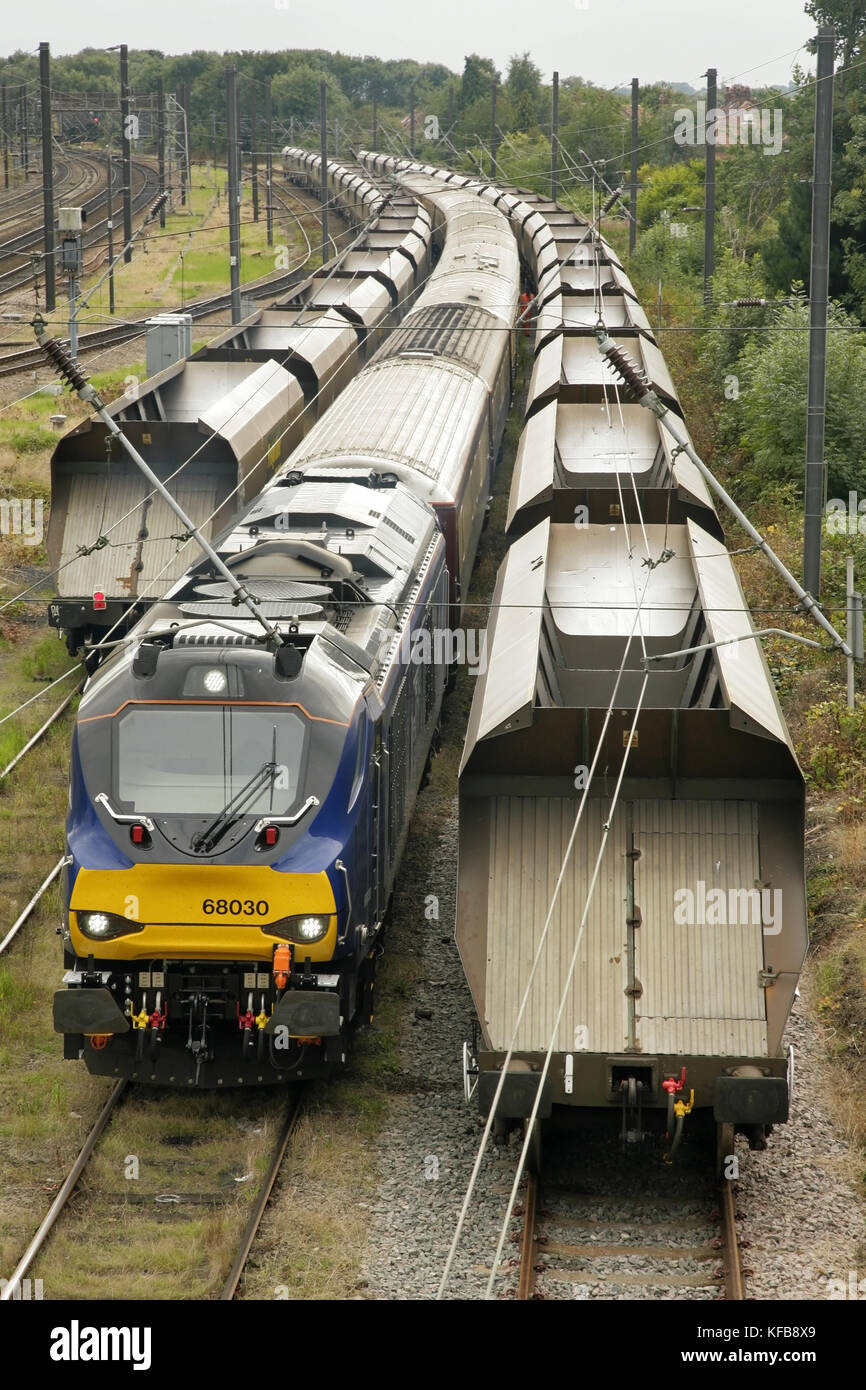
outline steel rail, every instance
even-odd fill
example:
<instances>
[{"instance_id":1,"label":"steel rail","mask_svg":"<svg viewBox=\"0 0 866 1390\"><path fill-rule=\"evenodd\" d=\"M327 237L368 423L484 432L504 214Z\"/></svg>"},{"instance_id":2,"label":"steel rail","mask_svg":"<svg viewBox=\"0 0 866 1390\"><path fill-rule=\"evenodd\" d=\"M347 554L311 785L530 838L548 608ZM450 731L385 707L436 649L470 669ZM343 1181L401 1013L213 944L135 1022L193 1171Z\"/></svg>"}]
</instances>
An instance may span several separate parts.
<instances>
[{"instance_id":1,"label":"steel rail","mask_svg":"<svg viewBox=\"0 0 866 1390\"><path fill-rule=\"evenodd\" d=\"M140 178L142 183L132 192L132 209L135 216L149 206L157 189L157 172L140 161L133 163L133 179ZM0 246L0 261L16 256L22 261L29 259L25 254L29 248L40 246L43 231L41 225ZM6 294L26 286L34 277L33 266L25 264L0 272L0 294ZM96 222L88 221L82 234L82 246L84 250L101 249L107 237L107 216ZM106 189L99 177L100 171L97 167L89 185L96 184L96 189L82 204L89 216L95 213L107 202ZM77 189L63 195L68 199L77 195Z\"/></svg>"},{"instance_id":2,"label":"steel rail","mask_svg":"<svg viewBox=\"0 0 866 1390\"><path fill-rule=\"evenodd\" d=\"M536 1274L535 1270L536 1256L536 1226L538 1206L538 1180L536 1174L530 1171L527 1175L527 1182L525 1191L524 1220L520 1244L520 1260L517 1297L518 1301L527 1301L532 1299L535 1290Z\"/></svg>"},{"instance_id":3,"label":"steel rail","mask_svg":"<svg viewBox=\"0 0 866 1390\"><path fill-rule=\"evenodd\" d=\"M116 1084L69 1172L46 1215L9 1278L3 1284L0 1301L12 1301L16 1289L43 1247L61 1212L66 1205L104 1129L125 1092L128 1082L124 1079Z\"/></svg>"},{"instance_id":4,"label":"steel rail","mask_svg":"<svg viewBox=\"0 0 866 1390\"><path fill-rule=\"evenodd\" d=\"M0 944L0 955L3 954L46 891L58 876L66 861L64 856L60 858L37 891L20 914Z\"/></svg>"},{"instance_id":5,"label":"steel rail","mask_svg":"<svg viewBox=\"0 0 866 1390\"><path fill-rule=\"evenodd\" d=\"M69 693L61 703L43 724L29 739L22 748L0 773L0 782L4 779L41 739L47 731L66 709L74 697L81 692L85 683L83 678Z\"/></svg>"},{"instance_id":6,"label":"steel rail","mask_svg":"<svg viewBox=\"0 0 866 1390\"><path fill-rule=\"evenodd\" d=\"M743 1301L745 1297L745 1288L736 1223L734 1184L732 1179L725 1179L722 1184L722 1205L721 1209L725 1286L725 1296L728 1301Z\"/></svg>"},{"instance_id":7,"label":"steel rail","mask_svg":"<svg viewBox=\"0 0 866 1390\"><path fill-rule=\"evenodd\" d=\"M243 1234L237 1255L219 1297L221 1301L233 1301L254 1241L276 1180L286 1149L302 1114L302 1102L297 1096L292 1101L281 1132L274 1149L269 1167L260 1187L254 1208Z\"/></svg>"},{"instance_id":8,"label":"steel rail","mask_svg":"<svg viewBox=\"0 0 866 1390\"><path fill-rule=\"evenodd\" d=\"M86 352L120 344L143 335L145 331L145 319L140 319L124 324L81 334L78 343L78 358ZM313 272L305 272L302 266L289 271L259 278L241 285L241 292L251 298L267 298L272 295L278 295L303 283ZM41 348L25 349L0 356L0 377L46 365ZM207 299L189 302L183 308L183 313L189 313L195 320L229 307L231 299L230 293L224 293Z\"/></svg>"},{"instance_id":9,"label":"steel rail","mask_svg":"<svg viewBox=\"0 0 866 1390\"><path fill-rule=\"evenodd\" d=\"M42 211L42 181L36 184L28 184L26 190L18 190L15 196L0 201L0 232L5 232L6 228L19 226L22 222L32 225L32 218L35 213L41 217ZM56 159L54 167L58 196L66 196L66 187L69 181L70 164L64 159ZM0 258L4 253L6 240L15 240L15 237L5 237L0 247Z\"/></svg>"}]
</instances>

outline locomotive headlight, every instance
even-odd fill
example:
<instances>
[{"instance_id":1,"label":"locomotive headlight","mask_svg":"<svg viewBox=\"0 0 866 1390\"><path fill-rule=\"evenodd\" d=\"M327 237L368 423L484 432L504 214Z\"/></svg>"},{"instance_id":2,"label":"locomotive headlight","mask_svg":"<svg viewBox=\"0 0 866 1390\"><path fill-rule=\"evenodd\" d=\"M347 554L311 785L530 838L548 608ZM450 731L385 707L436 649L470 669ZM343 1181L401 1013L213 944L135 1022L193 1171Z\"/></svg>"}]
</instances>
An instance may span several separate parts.
<instances>
[{"instance_id":1,"label":"locomotive headlight","mask_svg":"<svg viewBox=\"0 0 866 1390\"><path fill-rule=\"evenodd\" d=\"M211 669L205 674L203 683L206 691L211 694L219 694L224 692L227 687L227 680L225 672L219 669Z\"/></svg>"},{"instance_id":2,"label":"locomotive headlight","mask_svg":"<svg viewBox=\"0 0 866 1390\"><path fill-rule=\"evenodd\" d=\"M321 940L328 932L332 918L328 915L305 915L301 914L283 919L279 922L262 927L262 931L269 935L276 936L299 943L310 943Z\"/></svg>"},{"instance_id":3,"label":"locomotive headlight","mask_svg":"<svg viewBox=\"0 0 866 1390\"><path fill-rule=\"evenodd\" d=\"M328 917L310 916L300 919L297 929L300 937L305 941L312 941L320 939L326 932L328 927Z\"/></svg>"},{"instance_id":4,"label":"locomotive headlight","mask_svg":"<svg viewBox=\"0 0 866 1390\"><path fill-rule=\"evenodd\" d=\"M107 940L142 931L143 925L128 919L118 914L92 911L77 912L77 925L82 934L94 940Z\"/></svg>"}]
</instances>

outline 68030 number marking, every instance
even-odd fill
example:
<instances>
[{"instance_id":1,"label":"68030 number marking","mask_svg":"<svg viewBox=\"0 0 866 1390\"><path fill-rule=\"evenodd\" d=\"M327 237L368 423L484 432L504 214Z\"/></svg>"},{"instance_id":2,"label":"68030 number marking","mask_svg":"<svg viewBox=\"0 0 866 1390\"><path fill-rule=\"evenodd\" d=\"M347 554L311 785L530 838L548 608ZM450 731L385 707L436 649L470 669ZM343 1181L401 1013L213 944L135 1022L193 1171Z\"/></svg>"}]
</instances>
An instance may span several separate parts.
<instances>
[{"instance_id":1,"label":"68030 number marking","mask_svg":"<svg viewBox=\"0 0 866 1390\"><path fill-rule=\"evenodd\" d=\"M260 916L266 916L269 911L269 904L263 900L256 901L250 900L205 899L202 904L202 910L205 915Z\"/></svg>"}]
</instances>

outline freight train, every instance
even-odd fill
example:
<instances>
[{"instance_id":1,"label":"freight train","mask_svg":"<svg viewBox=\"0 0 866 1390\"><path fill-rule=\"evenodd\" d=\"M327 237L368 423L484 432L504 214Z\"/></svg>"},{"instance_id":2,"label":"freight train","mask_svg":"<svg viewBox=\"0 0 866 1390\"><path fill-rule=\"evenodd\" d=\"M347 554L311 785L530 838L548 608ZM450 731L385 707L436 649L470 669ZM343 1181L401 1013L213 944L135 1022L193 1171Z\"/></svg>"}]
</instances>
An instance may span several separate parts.
<instances>
[{"instance_id":1,"label":"freight train","mask_svg":"<svg viewBox=\"0 0 866 1390\"><path fill-rule=\"evenodd\" d=\"M281 636L272 641L252 614L232 605L232 588L207 559L192 565L90 677L80 704L73 741L62 922L66 973L53 1003L67 1058L83 1058L90 1072L174 1086L209 1087L285 1082L330 1074L343 1065L352 1028L370 1016L375 961L415 798L432 746L451 660L446 634L473 564L509 405L520 260L508 219L466 190L417 174L399 177L399 189L426 208L439 262L410 309L257 497L215 543L219 555Z\"/></svg>"},{"instance_id":2,"label":"freight train","mask_svg":"<svg viewBox=\"0 0 866 1390\"><path fill-rule=\"evenodd\" d=\"M357 167L331 162L327 171L327 196L345 224L340 254L311 275L300 269L286 277L294 283L267 308L254 308L241 323L221 333L200 350L140 383L133 378L109 411L163 483L171 481L177 499L207 539L219 534L258 494L268 479L381 344L383 333L397 323L429 275L433 247L429 214L416 197ZM64 634L71 653L128 628L186 571L189 557L177 540L178 525L166 503L154 493L99 420L88 418L61 439L51 459L51 509L46 544L57 592L48 610L50 623ZM309 177L308 158L285 151L285 178L305 185Z\"/></svg>"},{"instance_id":3,"label":"freight train","mask_svg":"<svg viewBox=\"0 0 866 1390\"><path fill-rule=\"evenodd\" d=\"M651 412L628 399L614 358L598 349L613 338L684 431L681 406L652 328L612 247L578 218L476 183L478 194L511 217L537 285L533 368L510 494L507 527L512 544L498 574L488 629L486 670L477 679L459 775L459 851L456 938L477 1013L477 1035L464 1049L465 1093L501 1126L533 1120L531 1154L537 1162L542 1121L570 1107L612 1112L626 1143L655 1135L672 1154L693 1111L713 1117L720 1169L741 1131L756 1149L789 1114L794 1056L783 1038L808 940L804 866L804 780L705 480ZM463 179L430 167L427 173L452 187ZM393 162L368 155L368 166L385 173Z\"/></svg>"}]
</instances>

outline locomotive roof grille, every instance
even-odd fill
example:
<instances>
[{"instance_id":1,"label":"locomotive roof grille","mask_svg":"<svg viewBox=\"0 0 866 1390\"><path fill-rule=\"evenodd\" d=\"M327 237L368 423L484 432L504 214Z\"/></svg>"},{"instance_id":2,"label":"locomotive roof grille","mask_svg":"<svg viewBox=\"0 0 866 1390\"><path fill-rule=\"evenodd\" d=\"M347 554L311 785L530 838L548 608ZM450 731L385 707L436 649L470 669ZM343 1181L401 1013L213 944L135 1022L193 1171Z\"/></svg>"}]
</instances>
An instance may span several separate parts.
<instances>
[{"instance_id":1,"label":"locomotive roof grille","mask_svg":"<svg viewBox=\"0 0 866 1390\"><path fill-rule=\"evenodd\" d=\"M421 309L412 314L409 325L394 332L377 355L377 362L411 353L434 355L455 360L470 370L477 370L483 358L485 330L497 320L487 310L466 305L440 304Z\"/></svg>"},{"instance_id":2,"label":"locomotive roof grille","mask_svg":"<svg viewBox=\"0 0 866 1390\"><path fill-rule=\"evenodd\" d=\"M174 637L173 646L220 647L254 647L260 645L254 637L240 634L217 634L184 633L180 632Z\"/></svg>"}]
</instances>

